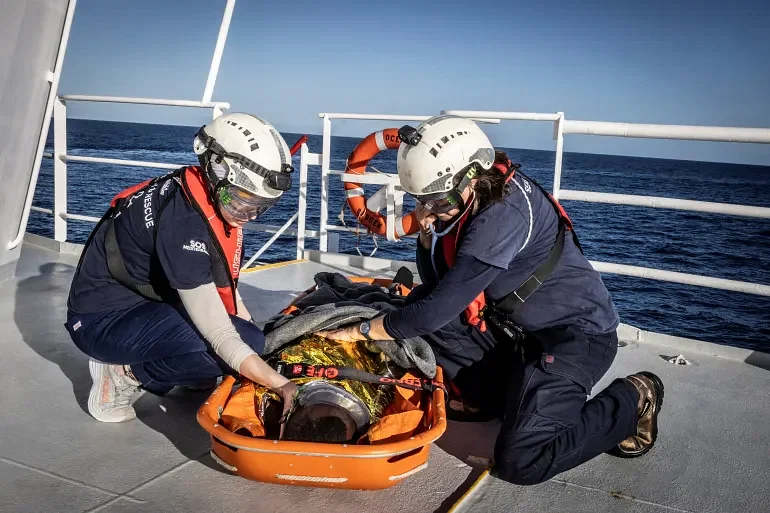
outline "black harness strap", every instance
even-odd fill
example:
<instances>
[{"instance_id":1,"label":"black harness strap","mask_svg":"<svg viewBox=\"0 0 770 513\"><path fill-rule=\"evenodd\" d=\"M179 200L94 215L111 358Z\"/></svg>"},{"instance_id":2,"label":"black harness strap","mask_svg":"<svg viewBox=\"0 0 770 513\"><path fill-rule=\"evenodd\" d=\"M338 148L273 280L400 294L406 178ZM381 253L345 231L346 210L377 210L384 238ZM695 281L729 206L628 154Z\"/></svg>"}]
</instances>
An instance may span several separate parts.
<instances>
[{"instance_id":1,"label":"black harness strap","mask_svg":"<svg viewBox=\"0 0 770 513\"><path fill-rule=\"evenodd\" d=\"M550 276L557 266L563 251L566 230L564 222L560 222L556 240L545 261L536 269L534 273L515 290L493 305L493 307L509 315L515 313L518 309L546 280Z\"/></svg>"},{"instance_id":2,"label":"black harness strap","mask_svg":"<svg viewBox=\"0 0 770 513\"><path fill-rule=\"evenodd\" d=\"M115 226L114 219L108 219L105 235L105 247L106 259L109 271L112 277L118 282L124 286L134 291L148 299L156 301L163 301L150 284L145 284L139 283L130 276L126 268L124 259L120 250L115 232Z\"/></svg>"},{"instance_id":3,"label":"black harness strap","mask_svg":"<svg viewBox=\"0 0 770 513\"><path fill-rule=\"evenodd\" d=\"M107 223L105 234L105 250L107 266L111 275L117 282L150 300L161 302L165 300L152 285L137 282L128 272L117 239L115 228L115 214L121 211L125 204L127 198L122 198L116 202L116 206L109 211L110 215L102 220ZM171 201L173 194L169 194L158 207L153 219L153 246L155 245L160 219L164 210ZM154 179L141 190L146 191L164 179L173 179L171 174Z\"/></svg>"},{"instance_id":4,"label":"black harness strap","mask_svg":"<svg viewBox=\"0 0 770 513\"><path fill-rule=\"evenodd\" d=\"M513 315L524 303L550 276L557 266L563 252L565 241L566 231L571 231L575 244L582 253L582 248L566 214L553 197L538 183L523 173L520 174L536 186L546 197L553 207L559 219L558 230L554 244L542 264L517 289L493 304L488 303L481 313L481 317L486 317L498 328L511 338L516 339L523 333L521 328L510 320L509 316Z\"/></svg>"},{"instance_id":5,"label":"black harness strap","mask_svg":"<svg viewBox=\"0 0 770 513\"><path fill-rule=\"evenodd\" d=\"M431 379L413 378L401 379L378 375L350 367L312 365L305 363L291 363L284 361L277 361L274 366L277 372L287 378L292 379L308 377L320 378L332 380L349 380L380 385L398 386L413 390L432 392L440 388L446 394L447 390L444 384Z\"/></svg>"}]
</instances>

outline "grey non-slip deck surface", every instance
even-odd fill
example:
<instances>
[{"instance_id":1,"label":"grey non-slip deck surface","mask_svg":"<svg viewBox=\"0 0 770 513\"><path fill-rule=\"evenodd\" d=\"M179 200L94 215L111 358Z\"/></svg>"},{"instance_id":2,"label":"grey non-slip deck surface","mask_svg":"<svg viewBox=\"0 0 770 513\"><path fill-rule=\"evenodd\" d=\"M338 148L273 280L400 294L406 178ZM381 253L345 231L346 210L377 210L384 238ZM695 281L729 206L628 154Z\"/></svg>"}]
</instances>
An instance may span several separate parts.
<instances>
[{"instance_id":1,"label":"grey non-slip deck surface","mask_svg":"<svg viewBox=\"0 0 770 513\"><path fill-rule=\"evenodd\" d=\"M447 433L433 448L429 468L388 490L377 492L311 489L261 484L227 474L208 457L209 437L196 423L194 413L207 394L180 392L164 398L146 395L136 404L138 419L124 424L100 424L84 411L90 384L86 357L75 348L63 327L67 292L77 258L25 246L17 279L0 285L0 372L4 386L0 401L0 512L103 512L280 511L285 508L358 513L394 510L429 511L447 510L479 472L493 445L497 424L451 424ZM770 370L746 363L686 353L696 364L686 367L673 366L662 359L679 351L662 346L632 343L620 350L617 361L598 388L617 376L646 368L660 374L667 387L658 446L644 458L631 461L602 456L543 485L527 488L513 486L488 478L476 488L465 511L690 511L695 512L770 511L768 480L770 473ZM297 292L310 287L315 272L331 269L310 261L242 275L241 291L254 316L264 321L285 306Z\"/></svg>"}]
</instances>

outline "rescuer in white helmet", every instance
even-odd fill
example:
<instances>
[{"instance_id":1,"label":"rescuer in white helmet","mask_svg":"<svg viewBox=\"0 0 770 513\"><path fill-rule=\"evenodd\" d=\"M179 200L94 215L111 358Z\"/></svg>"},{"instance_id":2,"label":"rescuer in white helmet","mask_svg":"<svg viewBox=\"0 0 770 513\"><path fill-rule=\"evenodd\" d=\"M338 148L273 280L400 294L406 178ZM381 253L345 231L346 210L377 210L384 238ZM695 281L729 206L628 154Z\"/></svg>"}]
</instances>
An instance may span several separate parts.
<instances>
[{"instance_id":1,"label":"rescuer in white helmet","mask_svg":"<svg viewBox=\"0 0 770 513\"><path fill-rule=\"evenodd\" d=\"M75 344L91 358L89 365L93 383L88 403L89 412L100 422L122 422L136 417L132 404L145 389L162 395L176 386L211 384L222 374L236 372L277 392L288 408L297 386L268 366L258 355L264 350L264 336L251 317L236 287L243 255L243 225L264 213L291 187L291 156L286 142L272 125L253 115L228 112L200 129L193 138L193 148L201 165L186 167L128 188L117 195L85 245L70 291L66 326Z\"/></svg>"},{"instance_id":2,"label":"rescuer in white helmet","mask_svg":"<svg viewBox=\"0 0 770 513\"><path fill-rule=\"evenodd\" d=\"M420 335L429 341L455 392L449 407L450 418L470 420L498 416L504 420L496 442L493 472L502 479L521 485L537 484L606 452L623 457L641 456L651 449L657 437L657 419L663 400L663 383L651 372L641 372L616 381L587 401L593 387L608 370L616 354L618 317L606 286L583 254L564 208L502 152L495 150L485 133L472 120L444 114L425 121L417 127L401 127L397 164L401 188L415 199L420 231L416 258L422 284L413 290L405 307L366 322L322 333L325 337L350 341L404 339Z\"/></svg>"}]
</instances>

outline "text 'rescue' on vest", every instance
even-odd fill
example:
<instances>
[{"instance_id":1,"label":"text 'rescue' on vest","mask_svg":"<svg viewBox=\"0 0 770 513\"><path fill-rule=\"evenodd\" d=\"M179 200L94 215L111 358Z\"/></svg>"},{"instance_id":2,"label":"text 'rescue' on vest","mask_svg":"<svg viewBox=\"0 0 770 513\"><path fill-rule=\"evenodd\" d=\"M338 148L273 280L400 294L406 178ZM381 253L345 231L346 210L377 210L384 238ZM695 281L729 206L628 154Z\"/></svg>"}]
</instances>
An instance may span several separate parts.
<instances>
[{"instance_id":1,"label":"text 'rescue' on vest","mask_svg":"<svg viewBox=\"0 0 770 513\"><path fill-rule=\"evenodd\" d=\"M201 168L196 166L189 166L160 177L153 178L128 188L113 197L110 207L92 232L82 252L79 267L87 250L100 227L105 223L105 251L109 272L116 281L144 297L154 301L167 301L170 290L169 284L153 278L150 283L139 283L128 273L115 232L115 220L124 208L131 204L131 199L152 194L156 188L165 186L166 181L172 181L172 186L180 186L185 199L203 219L209 231L211 242L215 249L209 252L213 279L222 301L228 313L235 316L237 312L236 287L240 271L243 237L242 228L228 226L217 213L211 197L207 183ZM152 223L153 250L163 211L174 194L168 194L153 215L151 211L147 212L147 225Z\"/></svg>"}]
</instances>

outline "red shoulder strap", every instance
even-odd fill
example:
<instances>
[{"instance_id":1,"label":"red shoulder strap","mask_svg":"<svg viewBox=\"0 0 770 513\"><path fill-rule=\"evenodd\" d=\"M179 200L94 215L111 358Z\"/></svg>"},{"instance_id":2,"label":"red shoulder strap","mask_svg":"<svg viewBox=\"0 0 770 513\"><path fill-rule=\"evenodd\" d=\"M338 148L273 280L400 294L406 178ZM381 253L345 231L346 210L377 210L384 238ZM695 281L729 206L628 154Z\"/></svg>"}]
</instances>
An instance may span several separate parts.
<instances>
[{"instance_id":1,"label":"red shoulder strap","mask_svg":"<svg viewBox=\"0 0 770 513\"><path fill-rule=\"evenodd\" d=\"M221 250L220 255L224 257L222 263L227 276L215 277L216 286L228 313L235 315L237 311L235 292L235 283L239 276L243 239L243 229L226 227L223 221L216 213L215 207L209 195L206 182L200 168L193 166L184 169L184 182L189 190L183 189L186 197L194 205L204 218L216 240L212 242L218 245Z\"/></svg>"},{"instance_id":2,"label":"red shoulder strap","mask_svg":"<svg viewBox=\"0 0 770 513\"><path fill-rule=\"evenodd\" d=\"M152 178L140 183L130 187L122 191L114 196L110 204L113 208L117 203L120 199L124 199L132 195L150 185L154 181L158 178Z\"/></svg>"},{"instance_id":3,"label":"red shoulder strap","mask_svg":"<svg viewBox=\"0 0 770 513\"><path fill-rule=\"evenodd\" d=\"M452 267L455 261L457 246L462 229L469 216L470 210L468 208L452 230L442 238L441 242L442 246L444 259L448 267ZM465 309L466 320L472 325L477 326L482 332L487 330L485 322L480 319L479 314L484 308L486 304L484 291L482 291Z\"/></svg>"}]
</instances>

